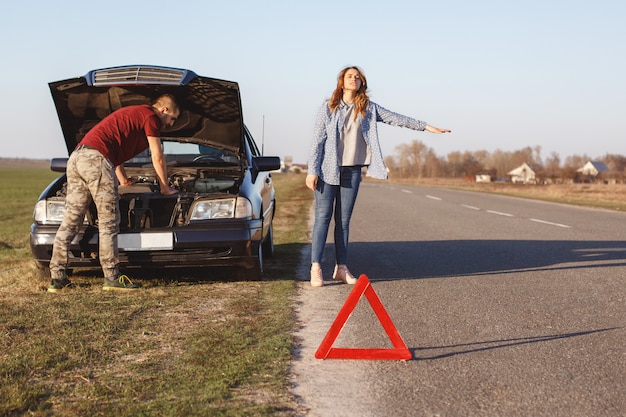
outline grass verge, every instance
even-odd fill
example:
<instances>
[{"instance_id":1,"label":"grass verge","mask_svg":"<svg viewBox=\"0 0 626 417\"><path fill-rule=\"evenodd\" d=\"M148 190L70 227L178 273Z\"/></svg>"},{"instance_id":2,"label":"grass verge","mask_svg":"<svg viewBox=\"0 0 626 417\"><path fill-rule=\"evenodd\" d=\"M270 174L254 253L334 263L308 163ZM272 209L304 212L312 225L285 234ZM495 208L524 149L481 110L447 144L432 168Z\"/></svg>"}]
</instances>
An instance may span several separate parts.
<instances>
[{"instance_id":1,"label":"grass verge","mask_svg":"<svg viewBox=\"0 0 626 417\"><path fill-rule=\"evenodd\" d=\"M102 276L92 272L79 273L71 279L78 287L61 294L49 294L44 291L48 283L37 279L28 248L28 229L33 206L37 196L54 175L49 170L1 168L0 187L4 203L0 209L0 379L0 415L28 415L205 416L294 415L295 404L287 385L294 321L292 308L299 251L306 242L307 214L312 196L305 189L303 175L276 175L275 179L278 201L275 228L275 255L266 264L265 280L258 282L229 282L227 270L203 269L141 271L137 280L146 287L134 294L107 293L101 290Z\"/></svg>"}]
</instances>

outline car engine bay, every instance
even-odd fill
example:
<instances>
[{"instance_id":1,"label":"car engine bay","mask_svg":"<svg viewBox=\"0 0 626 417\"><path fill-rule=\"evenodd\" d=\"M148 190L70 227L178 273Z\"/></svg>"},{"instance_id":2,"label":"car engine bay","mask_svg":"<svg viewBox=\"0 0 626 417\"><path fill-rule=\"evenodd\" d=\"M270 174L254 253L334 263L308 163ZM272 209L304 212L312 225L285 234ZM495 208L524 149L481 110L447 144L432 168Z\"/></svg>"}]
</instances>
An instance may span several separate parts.
<instances>
[{"instance_id":1,"label":"car engine bay","mask_svg":"<svg viewBox=\"0 0 626 417\"><path fill-rule=\"evenodd\" d=\"M189 223L190 209L195 201L199 199L211 198L218 199L226 197L232 198L236 196L240 187L240 174L238 169L209 169L179 168L168 176L169 185L176 189L179 193L169 196L161 194L158 180L154 170L127 168L126 170L132 183L128 186L119 186L118 190L120 197L119 205L121 218L120 225L120 230L138 230L152 228L182 226ZM87 224L93 226L97 225L97 212L95 204L92 202L86 215ZM64 198L66 194L66 182L56 193L56 198Z\"/></svg>"}]
</instances>

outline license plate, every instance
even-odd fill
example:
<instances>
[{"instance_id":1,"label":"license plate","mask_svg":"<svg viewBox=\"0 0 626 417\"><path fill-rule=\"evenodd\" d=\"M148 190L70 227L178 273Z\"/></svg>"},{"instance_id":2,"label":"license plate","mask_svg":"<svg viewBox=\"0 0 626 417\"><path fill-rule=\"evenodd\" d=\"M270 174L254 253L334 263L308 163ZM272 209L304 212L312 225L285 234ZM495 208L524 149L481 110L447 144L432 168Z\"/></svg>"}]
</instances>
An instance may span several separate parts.
<instances>
[{"instance_id":1,"label":"license plate","mask_svg":"<svg viewBox=\"0 0 626 417\"><path fill-rule=\"evenodd\" d=\"M119 249L127 251L167 250L173 249L173 233L134 233L132 234L118 234L118 245Z\"/></svg>"}]
</instances>

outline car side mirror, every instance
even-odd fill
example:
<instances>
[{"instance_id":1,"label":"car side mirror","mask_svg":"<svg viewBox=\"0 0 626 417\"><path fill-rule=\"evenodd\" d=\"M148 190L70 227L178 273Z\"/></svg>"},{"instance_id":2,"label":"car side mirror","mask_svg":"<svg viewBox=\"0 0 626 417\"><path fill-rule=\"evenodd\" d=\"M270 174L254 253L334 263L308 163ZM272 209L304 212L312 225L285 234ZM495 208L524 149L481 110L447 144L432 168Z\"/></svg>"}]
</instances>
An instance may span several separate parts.
<instances>
[{"instance_id":1,"label":"car side mirror","mask_svg":"<svg viewBox=\"0 0 626 417\"><path fill-rule=\"evenodd\" d=\"M272 156L258 156L252 158L252 165L251 170L253 183L255 181L259 173L260 172L266 172L270 171L279 170L281 166L280 158Z\"/></svg>"},{"instance_id":2,"label":"car side mirror","mask_svg":"<svg viewBox=\"0 0 626 417\"><path fill-rule=\"evenodd\" d=\"M53 158L50 163L50 167L52 171L57 172L64 172L66 171L67 163L69 158Z\"/></svg>"}]
</instances>

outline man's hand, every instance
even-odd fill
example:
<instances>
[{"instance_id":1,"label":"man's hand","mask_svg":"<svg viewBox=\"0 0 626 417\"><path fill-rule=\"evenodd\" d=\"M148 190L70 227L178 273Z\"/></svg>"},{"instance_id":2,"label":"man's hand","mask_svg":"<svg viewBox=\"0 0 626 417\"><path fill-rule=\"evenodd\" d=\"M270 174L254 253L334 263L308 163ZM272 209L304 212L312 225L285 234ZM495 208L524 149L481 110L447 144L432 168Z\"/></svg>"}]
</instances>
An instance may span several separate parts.
<instances>
[{"instance_id":1,"label":"man's hand","mask_svg":"<svg viewBox=\"0 0 626 417\"><path fill-rule=\"evenodd\" d=\"M134 184L138 182L138 180L134 178L127 178L126 182L124 183L120 183L120 186L129 186Z\"/></svg>"},{"instance_id":2,"label":"man's hand","mask_svg":"<svg viewBox=\"0 0 626 417\"><path fill-rule=\"evenodd\" d=\"M165 156L162 151L161 142L160 138L156 137L148 136L148 139L152 162L159 182L161 194L168 195L176 194L178 191L175 189L170 187L168 183L166 160Z\"/></svg>"},{"instance_id":3,"label":"man's hand","mask_svg":"<svg viewBox=\"0 0 626 417\"><path fill-rule=\"evenodd\" d=\"M179 191L174 188L168 186L165 188L161 187L161 194L166 195L172 195L178 193L178 192Z\"/></svg>"}]
</instances>

